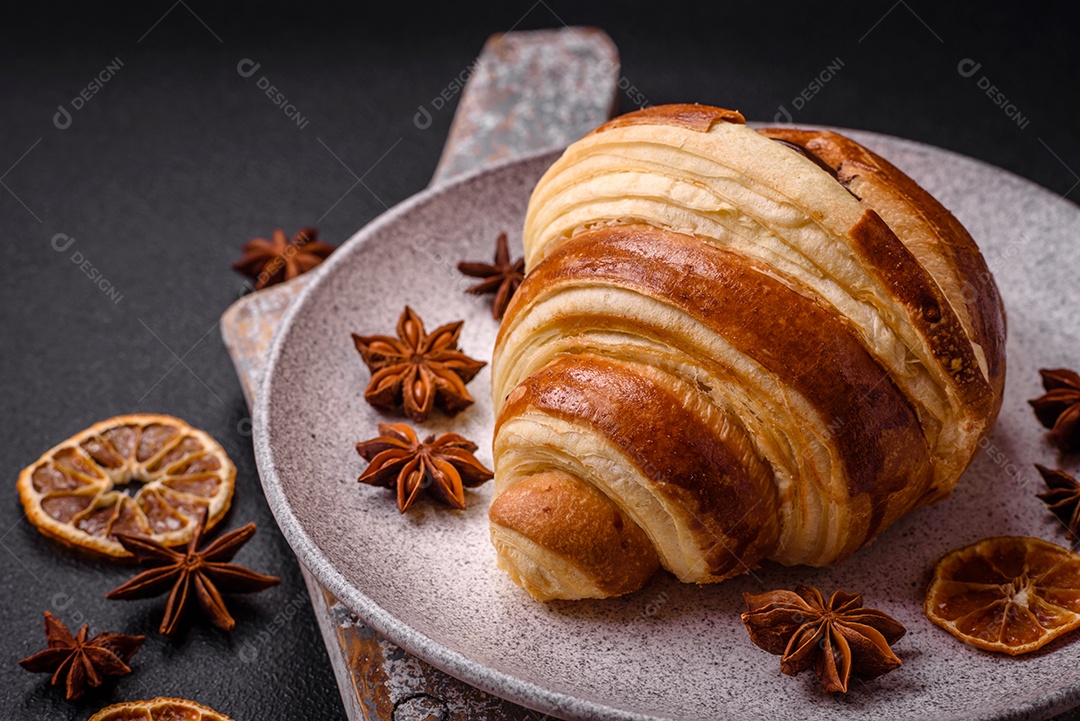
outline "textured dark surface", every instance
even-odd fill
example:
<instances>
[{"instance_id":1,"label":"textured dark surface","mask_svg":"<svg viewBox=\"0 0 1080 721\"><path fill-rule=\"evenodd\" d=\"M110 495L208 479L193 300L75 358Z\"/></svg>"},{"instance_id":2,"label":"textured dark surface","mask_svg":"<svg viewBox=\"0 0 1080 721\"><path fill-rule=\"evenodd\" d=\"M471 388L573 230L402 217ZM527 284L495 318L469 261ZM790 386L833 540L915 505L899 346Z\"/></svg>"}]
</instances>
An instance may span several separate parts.
<instances>
[{"instance_id":1,"label":"textured dark surface","mask_svg":"<svg viewBox=\"0 0 1080 721\"><path fill-rule=\"evenodd\" d=\"M406 4L374 14L351 4L317 10L167 0L108 8L36 4L0 16L0 182L0 295L0 408L4 419L0 471L13 485L17 471L57 441L110 414L141 411L171 412L212 433L232 455L239 468L237 495L226 528L255 519L261 530L237 561L284 578L282 587L231 602L240 621L232 636L198 625L175 641L154 634L162 602L105 602L103 594L130 576L131 570L84 559L41 538L23 519L13 489L0 508L0 624L0 718L82 719L111 700L166 694L193 697L241 719L341 718L340 702L295 562L274 526L255 476L243 398L214 324L245 285L227 267L248 237L317 223L326 239L337 243L384 209L427 185L449 127L459 79L491 32L573 23L603 26L619 46L625 80L620 106L693 100L737 107L750 119L773 120L784 106L797 121L864 128L928 142L984 159L1064 193L1076 183L1080 143L1070 131L1080 109L1079 64L1069 23L1037 5L959 8L922 2L849 4L811 12L807 4L691 7L621 5L587 11L557 0L494 3L465 12L448 4L429 14ZM48 608L73 626L90 619L94 629L148 634L148 642L132 662L136 673L77 706L14 663L42 645L41 614ZM977 86L985 75L1029 120L1022 129ZM71 111L72 99L118 57L119 69L80 110ZM263 76L280 90L306 122L291 121L257 85ZM839 69L800 110L792 100L831 65ZM78 252L116 291L101 290L71 258ZM52 121L61 103L72 113L70 126L61 131ZM983 64L971 77L961 77L956 65L967 57ZM236 65L247 57L262 65L249 78L239 75ZM421 129L413 120L422 105L431 111L431 126ZM52 245L57 233L76 239L61 252Z\"/></svg>"}]
</instances>

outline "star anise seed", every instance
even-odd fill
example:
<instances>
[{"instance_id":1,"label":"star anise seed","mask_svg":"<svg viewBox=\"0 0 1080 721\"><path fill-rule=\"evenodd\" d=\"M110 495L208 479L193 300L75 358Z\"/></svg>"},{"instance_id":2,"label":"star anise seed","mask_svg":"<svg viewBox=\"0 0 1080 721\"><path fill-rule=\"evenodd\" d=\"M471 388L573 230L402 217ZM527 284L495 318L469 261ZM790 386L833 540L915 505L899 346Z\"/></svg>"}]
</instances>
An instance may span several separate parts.
<instances>
[{"instance_id":1,"label":"star anise seed","mask_svg":"<svg viewBox=\"0 0 1080 721\"><path fill-rule=\"evenodd\" d=\"M458 262L457 269L465 275L483 280L467 289L470 294L479 295L491 293L495 294L492 307L493 317L497 320L501 320L513 295L524 279L525 271L524 257L511 261L508 246L507 235L504 231L497 238L494 262L490 264L481 262L466 261Z\"/></svg>"},{"instance_id":2,"label":"star anise seed","mask_svg":"<svg viewBox=\"0 0 1080 721\"><path fill-rule=\"evenodd\" d=\"M282 229L275 229L270 240L259 238L252 239L243 246L244 255L233 264L233 268L255 280L255 290L287 281L307 272L322 263L334 250L334 246L317 240L318 229L313 227L302 228L290 241Z\"/></svg>"},{"instance_id":3,"label":"star anise seed","mask_svg":"<svg viewBox=\"0 0 1080 721\"><path fill-rule=\"evenodd\" d=\"M1060 470L1052 470L1041 465L1034 464L1049 489L1035 495L1044 502L1052 513L1068 528L1067 536L1080 541L1080 482L1070 474Z\"/></svg>"},{"instance_id":4,"label":"star anise seed","mask_svg":"<svg viewBox=\"0 0 1080 721\"><path fill-rule=\"evenodd\" d=\"M446 433L439 436L430 435L421 443L412 427L406 424L381 423L378 427L380 436L356 444L357 452L370 463L358 480L367 484L391 488L396 487L398 508L402 514L410 507L423 488L455 508L462 509L466 508L464 488L478 486L493 478L493 472L484 467L472 454L478 449L476 444L455 433Z\"/></svg>"},{"instance_id":5,"label":"star anise seed","mask_svg":"<svg viewBox=\"0 0 1080 721\"><path fill-rule=\"evenodd\" d=\"M1080 375L1071 370L1063 368L1059 369L1040 369L1043 385L1046 392L1038 398L1029 401L1040 423L1051 430L1048 434L1048 439L1063 452L1080 450Z\"/></svg>"},{"instance_id":6,"label":"star anise seed","mask_svg":"<svg viewBox=\"0 0 1080 721\"><path fill-rule=\"evenodd\" d=\"M397 338L385 335L363 336L352 334L355 345L372 374L364 397L371 405L381 410L390 411L403 406L407 416L415 422L424 422L435 405L452 417L475 402L464 386L487 364L464 355L457 347L463 321L443 325L427 335L422 319L407 305L397 324Z\"/></svg>"},{"instance_id":7,"label":"star anise seed","mask_svg":"<svg viewBox=\"0 0 1080 721\"><path fill-rule=\"evenodd\" d=\"M794 591L780 590L759 594L743 594L749 610L741 616L754 643L767 652L781 656L781 672L793 676L813 666L822 689L828 693L846 693L851 675L867 681L901 666L901 662L890 647L906 633L904 626L879 610L863 607L861 595L836 590L826 604L821 593L813 587L799 586Z\"/></svg>"},{"instance_id":8,"label":"star anise seed","mask_svg":"<svg viewBox=\"0 0 1080 721\"><path fill-rule=\"evenodd\" d=\"M235 621L226 608L221 593L248 593L261 591L279 583L279 578L254 572L239 565L228 563L238 551L256 533L256 525L251 523L223 535L201 550L197 550L205 529L206 513L184 551L174 550L144 537L116 533L116 538L147 570L105 595L109 599L129 600L153 597L170 590L164 616L159 629L162 634L172 635L194 599L215 626L227 631L234 627Z\"/></svg>"},{"instance_id":9,"label":"star anise seed","mask_svg":"<svg viewBox=\"0 0 1080 721\"><path fill-rule=\"evenodd\" d=\"M43 615L48 648L20 661L20 665L28 671L40 673L52 673L51 684L55 686L64 683L66 688L66 699L71 700L82 698L87 688L98 688L110 677L117 677L132 673L127 661L139 650L146 637L112 633L100 633L87 640L89 624L84 624L77 634L73 635L65 624L47 611Z\"/></svg>"}]
</instances>

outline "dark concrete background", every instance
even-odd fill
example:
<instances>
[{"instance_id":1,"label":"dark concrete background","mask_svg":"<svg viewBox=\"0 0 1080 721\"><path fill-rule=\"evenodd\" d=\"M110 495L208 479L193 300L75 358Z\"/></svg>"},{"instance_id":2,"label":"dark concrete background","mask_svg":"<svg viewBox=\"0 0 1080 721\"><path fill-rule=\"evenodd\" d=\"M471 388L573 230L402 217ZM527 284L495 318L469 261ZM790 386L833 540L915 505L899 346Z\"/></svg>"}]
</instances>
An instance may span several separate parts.
<instances>
[{"instance_id":1,"label":"dark concrete background","mask_svg":"<svg viewBox=\"0 0 1080 721\"><path fill-rule=\"evenodd\" d=\"M241 719L335 719L344 715L293 555L273 524L256 476L244 403L215 322L243 289L243 281L228 268L247 238L316 223L327 241L339 243L382 211L426 186L449 126L456 96L421 130L412 120L468 67L490 32L586 23L607 29L621 50L627 92L619 98L624 111L642 102L698 101L738 108L750 119L771 120L787 111L795 121L870 129L943 146L1009 169L1064 195L1077 183L1080 145L1074 130L1080 108L1076 20L1040 3L964 6L920 0L829 4L606 3L588 7L565 0L512 0L460 7L398 3L369 10L354 2L310 7L181 0L109 5L30 3L0 12L0 329L0 415L3 419L0 472L12 486L19 470L56 442L104 417L127 412L164 412L182 417L219 438L240 469L234 506L223 527L257 521L261 530L237 560L283 577L284 584L263 594L229 600L240 621L231 635L198 625L174 641L155 634L162 602L107 603L102 594L132 575L129 569L85 559L46 540L24 520L13 487L0 505L0 718L84 719L107 702L157 695L193 697ZM44 677L19 670L15 661L43 647L41 613L48 608L71 624L149 636L129 678L79 704L68 704ZM304 118L300 128L256 86L261 75L273 83ZM1019 124L979 88L982 77L999 89L1027 122ZM74 112L72 100L111 64L120 69ZM71 258L75 251L108 282L104 291ZM236 64L247 57L262 65L255 76L241 77ZM957 71L965 58L982 65L970 78ZM63 253L52 248L58 233L76 239ZM831 65L839 69L813 94L811 85ZM53 123L61 104L72 116L66 129Z\"/></svg>"}]
</instances>

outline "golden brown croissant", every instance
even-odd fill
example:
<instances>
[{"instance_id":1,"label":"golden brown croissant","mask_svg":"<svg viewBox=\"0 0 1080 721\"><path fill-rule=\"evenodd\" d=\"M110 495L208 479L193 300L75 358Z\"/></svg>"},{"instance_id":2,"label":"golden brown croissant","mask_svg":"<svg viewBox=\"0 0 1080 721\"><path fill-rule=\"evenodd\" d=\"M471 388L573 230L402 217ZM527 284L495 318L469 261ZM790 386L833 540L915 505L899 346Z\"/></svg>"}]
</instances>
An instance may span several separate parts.
<instances>
[{"instance_id":1,"label":"golden brown croissant","mask_svg":"<svg viewBox=\"0 0 1080 721\"><path fill-rule=\"evenodd\" d=\"M661 565L685 582L710 583L745 572L763 560L819 566L843 560L909 511L949 494L997 417L1004 379L1004 314L994 282L972 238L947 210L894 166L844 136L829 132L786 129L751 130L737 112L693 104L649 108L613 120L572 145L536 185L523 231L528 274L505 316L493 357L495 495L489 514L500 566L537 599L607 597L638 590Z\"/></svg>"}]
</instances>

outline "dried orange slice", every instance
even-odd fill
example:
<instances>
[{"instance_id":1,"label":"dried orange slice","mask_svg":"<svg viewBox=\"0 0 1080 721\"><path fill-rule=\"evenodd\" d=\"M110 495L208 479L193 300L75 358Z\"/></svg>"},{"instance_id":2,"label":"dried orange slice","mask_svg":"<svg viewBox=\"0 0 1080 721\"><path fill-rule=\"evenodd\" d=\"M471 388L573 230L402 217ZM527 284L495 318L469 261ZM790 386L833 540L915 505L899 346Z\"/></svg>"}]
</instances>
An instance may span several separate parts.
<instances>
[{"instance_id":1,"label":"dried orange slice","mask_svg":"<svg viewBox=\"0 0 1080 721\"><path fill-rule=\"evenodd\" d=\"M938 563L924 603L924 614L933 622L967 643L982 649L1016 655L1034 651L1060 636L1080 627L1080 556L1058 545L1034 538L1005 536L989 538L950 553Z\"/></svg>"},{"instance_id":2,"label":"dried orange slice","mask_svg":"<svg viewBox=\"0 0 1080 721\"><path fill-rule=\"evenodd\" d=\"M117 533L146 536L169 546L185 544L191 537L203 512L207 512L207 528L216 524L229 508L234 488L236 469L222 447L209 435L176 418L164 415L137 414L121 416L102 421L57 445L21 472L17 485L28 519L44 534L68 544L113 557L131 556L112 536Z\"/></svg>"},{"instance_id":3,"label":"dried orange slice","mask_svg":"<svg viewBox=\"0 0 1080 721\"><path fill-rule=\"evenodd\" d=\"M119 703L102 709L89 719L89 721L234 721L229 717L196 702L181 699L160 697L150 700Z\"/></svg>"}]
</instances>

